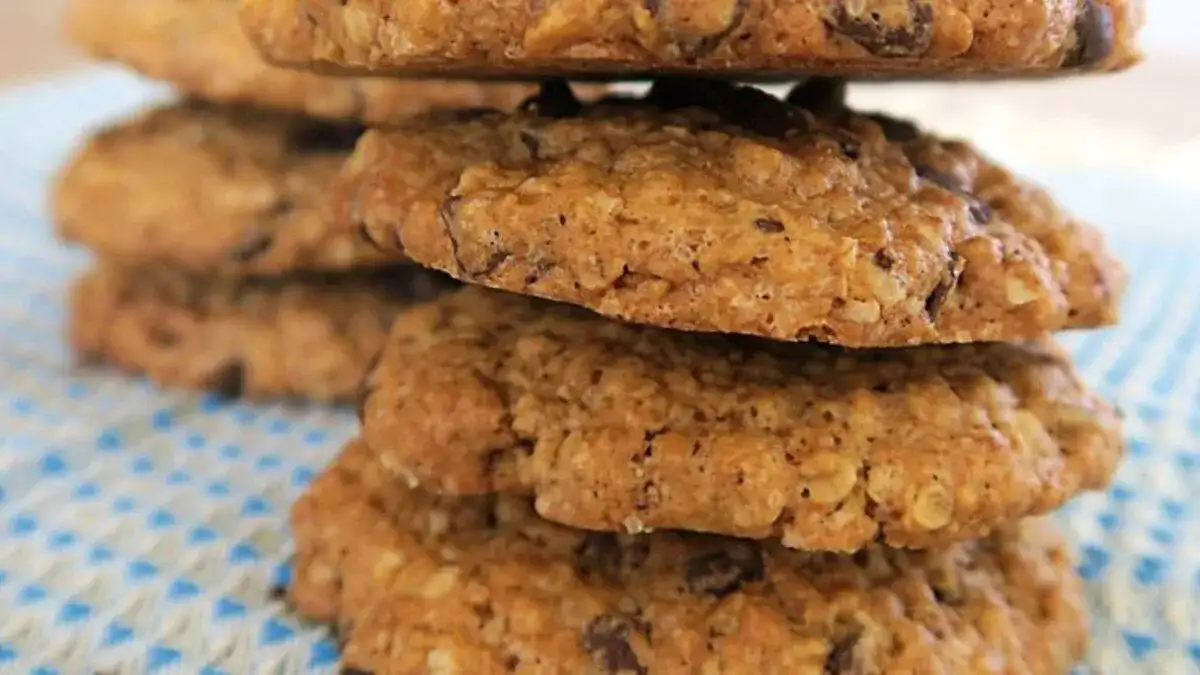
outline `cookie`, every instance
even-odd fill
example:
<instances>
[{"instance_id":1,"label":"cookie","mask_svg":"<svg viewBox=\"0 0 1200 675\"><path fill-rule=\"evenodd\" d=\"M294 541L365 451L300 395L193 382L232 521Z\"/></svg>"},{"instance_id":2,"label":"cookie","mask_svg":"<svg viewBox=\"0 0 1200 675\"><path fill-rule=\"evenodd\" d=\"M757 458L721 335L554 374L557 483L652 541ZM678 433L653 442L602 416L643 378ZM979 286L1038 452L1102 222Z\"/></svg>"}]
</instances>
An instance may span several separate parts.
<instances>
[{"instance_id":1,"label":"cookie","mask_svg":"<svg viewBox=\"0 0 1200 675\"><path fill-rule=\"evenodd\" d=\"M691 80L660 80L643 99L615 99L583 106L563 83L548 85L518 113L434 114L393 129L366 133L336 184L335 206L344 227L360 226L378 244L469 282L581 305L613 318L679 329L751 334L784 340L813 340L859 347L1038 338L1055 329L1113 324L1125 277L1097 231L1066 215L1045 192L1007 172L964 143L924 135L908 122L847 110L839 83L817 78L795 89L786 102L753 88Z\"/></svg>"},{"instance_id":2,"label":"cookie","mask_svg":"<svg viewBox=\"0 0 1200 675\"><path fill-rule=\"evenodd\" d=\"M394 675L413 673L654 673L787 673L791 675L870 673L992 673L1065 674L1081 656L1088 637L1082 587L1059 540L1045 523L1029 522L979 541L926 551L902 551L875 545L855 555L809 554L744 540L676 533L629 536L580 532L541 521L522 499L438 498L389 482L360 445L352 443L295 505L292 520L297 552L291 597L303 614L339 624L344 642L343 672Z\"/></svg>"},{"instance_id":3,"label":"cookie","mask_svg":"<svg viewBox=\"0 0 1200 675\"><path fill-rule=\"evenodd\" d=\"M242 33L237 17L237 0L74 0L68 12L67 31L75 44L95 57L117 61L151 78L162 80L193 96L218 101L301 113L320 118L353 120L376 124L389 122L420 111L440 107L512 107L532 92L528 86L386 79L329 77L269 66Z\"/></svg>"},{"instance_id":4,"label":"cookie","mask_svg":"<svg viewBox=\"0 0 1200 675\"><path fill-rule=\"evenodd\" d=\"M470 287L417 307L396 325L373 372L364 383L361 411L365 438L389 470L428 489L457 494L501 492L534 495L540 515L572 526L602 531L695 530L751 538L781 537L786 547L854 551L879 540L898 547L923 547L982 536L1018 518L1051 511L1079 491L1106 486L1123 451L1116 413L1082 385L1064 353L1047 343L1001 343L864 351L621 325L568 306Z\"/></svg>"},{"instance_id":5,"label":"cookie","mask_svg":"<svg viewBox=\"0 0 1200 675\"><path fill-rule=\"evenodd\" d=\"M325 70L413 75L528 77L558 75L628 78L666 73L792 79L799 75L910 76L1037 75L1125 68L1140 60L1137 37L1145 15L1144 0L980 0L966 4L960 0L832 0L820 2L789 0L558 0L539 2L410 2L370 0L242 0L242 24L270 61Z\"/></svg>"},{"instance_id":6,"label":"cookie","mask_svg":"<svg viewBox=\"0 0 1200 675\"><path fill-rule=\"evenodd\" d=\"M352 399L363 376L377 355L394 320L414 304L448 288L452 282L414 267L338 276L309 274L272 279L207 280L164 269L126 269L103 264L77 279L70 294L69 343L85 362L109 362L131 372L144 373L161 385L211 391L225 397L295 397L323 401Z\"/></svg>"},{"instance_id":7,"label":"cookie","mask_svg":"<svg viewBox=\"0 0 1200 675\"><path fill-rule=\"evenodd\" d=\"M129 265L167 264L214 275L278 274L294 270L334 270L379 265L398 256L384 255L352 229L341 232L327 223L327 190L363 128L355 125L336 125L295 116L189 101L157 108L95 134L65 168L56 184L51 206L62 237Z\"/></svg>"}]
</instances>

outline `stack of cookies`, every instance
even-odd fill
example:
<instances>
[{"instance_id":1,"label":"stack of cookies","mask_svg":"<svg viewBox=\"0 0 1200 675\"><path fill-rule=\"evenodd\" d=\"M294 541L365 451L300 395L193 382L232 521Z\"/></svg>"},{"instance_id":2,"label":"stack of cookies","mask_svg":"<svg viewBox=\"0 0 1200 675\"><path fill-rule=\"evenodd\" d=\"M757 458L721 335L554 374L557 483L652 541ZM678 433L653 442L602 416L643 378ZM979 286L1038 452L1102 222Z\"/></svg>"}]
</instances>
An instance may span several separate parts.
<instances>
[{"instance_id":1,"label":"stack of cookies","mask_svg":"<svg viewBox=\"0 0 1200 675\"><path fill-rule=\"evenodd\" d=\"M908 122L848 108L839 76L1056 75L1132 65L1142 10L1137 0L769 2L765 0L560 0L524 1L243 0L242 23L269 60L318 72L393 76L657 78L645 94L583 103L562 80L545 80L537 94L510 112L465 107L394 119L364 135L329 189L329 219L313 227L339 242L370 241L377 262L417 261L467 284L402 311L359 393L361 432L296 504L296 565L290 597L302 614L338 626L346 673L789 673L1067 673L1083 654L1088 628L1080 583L1053 528L1037 519L1074 495L1107 484L1123 452L1117 415L1084 386L1050 335L1114 323L1124 275L1095 230L1064 213L1049 196L960 142L936 138ZM784 99L728 81L745 77L802 80ZM309 239L304 260L347 260L328 239Z\"/></svg>"},{"instance_id":2,"label":"stack of cookies","mask_svg":"<svg viewBox=\"0 0 1200 675\"><path fill-rule=\"evenodd\" d=\"M331 182L366 123L381 124L435 107L513 106L531 92L531 87L333 78L270 67L260 58L237 24L237 0L73 0L67 25L72 41L97 57L114 60L178 88L182 98L96 133L63 171L52 202L62 238L84 244L97 254L100 263L77 282L72 292L70 340L84 356L110 362L168 385L212 390L223 395L288 396L322 400L350 399L395 318L405 307L446 287L446 280L376 250L356 235L326 226L326 201Z\"/></svg>"}]
</instances>

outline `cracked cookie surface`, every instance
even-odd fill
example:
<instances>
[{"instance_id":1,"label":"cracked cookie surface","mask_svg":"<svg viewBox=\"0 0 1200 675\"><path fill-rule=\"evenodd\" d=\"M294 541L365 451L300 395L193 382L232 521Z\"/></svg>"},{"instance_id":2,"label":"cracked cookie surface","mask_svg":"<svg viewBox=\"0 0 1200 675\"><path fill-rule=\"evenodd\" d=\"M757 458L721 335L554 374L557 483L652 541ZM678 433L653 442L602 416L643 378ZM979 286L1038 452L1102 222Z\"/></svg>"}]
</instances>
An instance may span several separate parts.
<instances>
[{"instance_id":1,"label":"cracked cookie surface","mask_svg":"<svg viewBox=\"0 0 1200 675\"><path fill-rule=\"evenodd\" d=\"M242 0L242 21L249 35L272 61L327 70L405 74L518 77L577 74L626 79L651 73L712 74L790 79L808 74L878 76L1044 75L1085 70L1119 70L1140 60L1136 37L1145 19L1144 0L821 0L567 0L466 2L377 0Z\"/></svg>"},{"instance_id":2,"label":"cracked cookie surface","mask_svg":"<svg viewBox=\"0 0 1200 675\"><path fill-rule=\"evenodd\" d=\"M165 81L189 94L209 100L301 113L318 118L354 120L374 124L384 123L434 107L513 107L532 91L528 85L484 85L467 82L407 81L387 78L338 78L268 66L243 33L237 19L237 0L73 0L67 16L67 32L74 43L95 57L117 61L149 77Z\"/></svg>"},{"instance_id":3,"label":"cracked cookie surface","mask_svg":"<svg viewBox=\"0 0 1200 675\"><path fill-rule=\"evenodd\" d=\"M351 124L332 124L299 117L192 101L155 108L96 133L67 165L56 182L52 207L62 238L83 244L105 257L133 265L164 263L201 273L229 275L278 274L294 270L335 270L379 265L398 256L383 254L353 230L340 231L328 224L326 193L363 127Z\"/></svg>"},{"instance_id":4,"label":"cracked cookie surface","mask_svg":"<svg viewBox=\"0 0 1200 675\"><path fill-rule=\"evenodd\" d=\"M85 362L110 362L130 372L144 373L161 385L210 391L225 397L290 397L326 401L350 401L381 347L394 320L407 308L452 286L453 282L414 266L348 275L297 275L268 279L208 280L161 268L126 269L102 264L79 277L71 290L68 336L70 345Z\"/></svg>"},{"instance_id":5,"label":"cracked cookie surface","mask_svg":"<svg viewBox=\"0 0 1200 675\"><path fill-rule=\"evenodd\" d=\"M978 537L1020 518L1053 510L1079 491L1106 486L1124 450L1115 413L1082 385L1064 354L1048 343L964 345L902 349L859 350L636 327L613 322L577 308L469 286L410 311L391 333L378 365L364 382L360 407L365 439L386 468L427 489L457 494L512 493L536 496L536 508L545 518L590 530L639 532L650 529L685 529L754 538L780 538L790 548L853 551L878 540L900 547L921 547Z\"/></svg>"},{"instance_id":6,"label":"cracked cookie surface","mask_svg":"<svg viewBox=\"0 0 1200 675\"><path fill-rule=\"evenodd\" d=\"M844 106L839 82L817 78L795 89L786 102L755 89L700 80L659 80L645 97L583 105L565 85L551 83L515 114L464 112L429 115L391 130L367 132L335 184L335 205L343 228L359 226L376 244L469 282L581 305L613 318L679 329L750 334L785 340L813 340L856 347L1032 339L1057 329L1114 323L1124 280L1122 268L1107 252L1099 232L1061 211L1045 192L1005 171L964 143L935 138L900 120L851 112Z\"/></svg>"},{"instance_id":7,"label":"cracked cookie surface","mask_svg":"<svg viewBox=\"0 0 1200 675\"><path fill-rule=\"evenodd\" d=\"M1088 636L1081 586L1056 535L1042 522L1028 522L981 540L928 551L902 551L875 545L853 556L801 553L770 544L703 535L664 533L636 536L589 533L544 522L520 498L440 498L404 487L381 470L361 444L353 441L294 506L291 519L297 542L291 599L303 615L337 624L344 644L342 672L387 675L433 672L490 675L494 673L786 673L790 675L848 675L852 673L981 673L1065 674L1081 655Z\"/></svg>"}]
</instances>

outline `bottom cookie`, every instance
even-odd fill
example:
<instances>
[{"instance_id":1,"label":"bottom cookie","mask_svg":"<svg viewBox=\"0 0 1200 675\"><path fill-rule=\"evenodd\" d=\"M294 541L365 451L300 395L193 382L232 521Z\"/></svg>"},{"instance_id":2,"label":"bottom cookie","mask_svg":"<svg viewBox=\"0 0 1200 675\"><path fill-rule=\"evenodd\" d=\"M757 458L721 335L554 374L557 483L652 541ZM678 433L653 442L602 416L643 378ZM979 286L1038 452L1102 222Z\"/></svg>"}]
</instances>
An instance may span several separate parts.
<instances>
[{"instance_id":1,"label":"bottom cookie","mask_svg":"<svg viewBox=\"0 0 1200 675\"><path fill-rule=\"evenodd\" d=\"M526 500L512 497L435 498L391 479L360 441L352 442L292 509L297 551L291 599L302 615L338 624L344 643L345 672L379 675L418 673L782 673L808 675L863 673L1066 673L1081 656L1088 636L1081 586L1059 541L1043 522L1030 521L982 540L929 551L905 551L876 546L852 555L810 554L745 540L668 532L634 536L574 530L539 519Z\"/></svg>"},{"instance_id":2,"label":"bottom cookie","mask_svg":"<svg viewBox=\"0 0 1200 675\"><path fill-rule=\"evenodd\" d=\"M166 269L128 269L103 264L77 279L71 291L68 339L73 349L86 361L109 362L131 372L144 373L162 385L213 391L226 397L295 397L324 401L352 399L363 376L380 349L394 320L406 308L451 286L447 279L413 266L385 270L334 275L297 274L275 279L209 280Z\"/></svg>"}]
</instances>

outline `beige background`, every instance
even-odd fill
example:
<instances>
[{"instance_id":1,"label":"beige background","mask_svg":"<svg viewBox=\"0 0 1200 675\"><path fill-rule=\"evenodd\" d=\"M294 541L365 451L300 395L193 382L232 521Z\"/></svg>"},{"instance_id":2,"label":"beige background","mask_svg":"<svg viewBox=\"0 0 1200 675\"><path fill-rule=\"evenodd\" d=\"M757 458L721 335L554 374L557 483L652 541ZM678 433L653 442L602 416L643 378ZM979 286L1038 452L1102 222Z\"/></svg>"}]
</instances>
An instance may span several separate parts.
<instances>
[{"instance_id":1,"label":"beige background","mask_svg":"<svg viewBox=\"0 0 1200 675\"><path fill-rule=\"evenodd\" d=\"M0 0L0 81L7 83L14 80L27 79L49 71L79 63L81 57L63 43L59 37L59 16L67 0Z\"/></svg>"}]
</instances>

